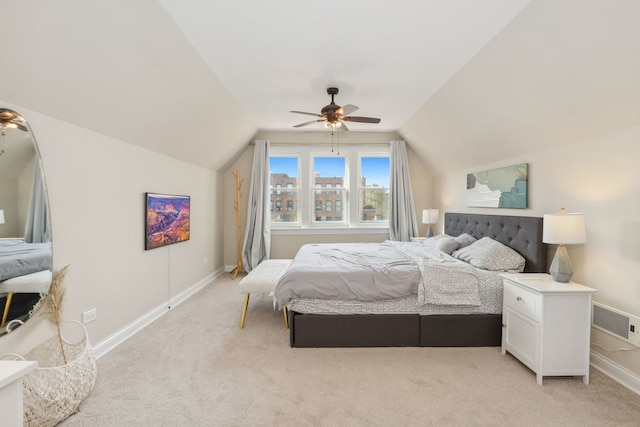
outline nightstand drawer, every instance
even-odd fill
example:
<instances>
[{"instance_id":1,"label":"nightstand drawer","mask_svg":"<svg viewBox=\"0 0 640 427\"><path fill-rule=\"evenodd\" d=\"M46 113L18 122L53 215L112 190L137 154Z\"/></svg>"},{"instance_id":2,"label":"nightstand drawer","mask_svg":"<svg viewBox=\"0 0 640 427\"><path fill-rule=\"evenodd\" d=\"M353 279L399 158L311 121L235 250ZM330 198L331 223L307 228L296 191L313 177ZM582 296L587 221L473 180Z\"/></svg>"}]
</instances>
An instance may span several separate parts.
<instances>
[{"instance_id":1,"label":"nightstand drawer","mask_svg":"<svg viewBox=\"0 0 640 427\"><path fill-rule=\"evenodd\" d=\"M512 282L506 281L504 283L504 304L530 317L535 320L539 320L540 314L541 299L540 295L511 283Z\"/></svg>"}]
</instances>

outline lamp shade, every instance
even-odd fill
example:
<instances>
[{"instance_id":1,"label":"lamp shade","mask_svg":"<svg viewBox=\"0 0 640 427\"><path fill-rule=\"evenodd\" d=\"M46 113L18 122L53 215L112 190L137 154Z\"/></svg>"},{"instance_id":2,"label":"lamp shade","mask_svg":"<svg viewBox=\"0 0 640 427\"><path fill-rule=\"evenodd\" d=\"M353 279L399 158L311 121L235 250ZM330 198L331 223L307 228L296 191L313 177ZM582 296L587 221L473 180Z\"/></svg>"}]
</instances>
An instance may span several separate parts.
<instances>
[{"instance_id":1,"label":"lamp shade","mask_svg":"<svg viewBox=\"0 0 640 427\"><path fill-rule=\"evenodd\" d=\"M5 222L4 210L0 210L0 224L4 224Z\"/></svg>"},{"instance_id":2,"label":"lamp shade","mask_svg":"<svg viewBox=\"0 0 640 427\"><path fill-rule=\"evenodd\" d=\"M434 224L438 223L439 217L439 210L437 209L425 209L423 210L422 219L422 223L425 224Z\"/></svg>"},{"instance_id":3,"label":"lamp shade","mask_svg":"<svg viewBox=\"0 0 640 427\"><path fill-rule=\"evenodd\" d=\"M553 214L545 214L543 217L543 242L551 244L562 244L566 245L577 244L583 244L587 242L586 229L583 213L569 213L561 212Z\"/></svg>"}]
</instances>

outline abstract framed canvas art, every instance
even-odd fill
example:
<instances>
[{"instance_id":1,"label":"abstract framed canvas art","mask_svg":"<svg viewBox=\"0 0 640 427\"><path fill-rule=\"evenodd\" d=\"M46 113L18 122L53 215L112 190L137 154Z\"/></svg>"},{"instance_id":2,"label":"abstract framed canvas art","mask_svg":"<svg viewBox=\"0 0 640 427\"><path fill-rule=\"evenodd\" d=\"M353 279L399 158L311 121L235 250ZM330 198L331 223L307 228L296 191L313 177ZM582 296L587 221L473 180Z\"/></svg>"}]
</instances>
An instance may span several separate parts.
<instances>
[{"instance_id":1,"label":"abstract framed canvas art","mask_svg":"<svg viewBox=\"0 0 640 427\"><path fill-rule=\"evenodd\" d=\"M190 236L190 196L185 196L149 193L145 193L145 250L156 248L171 244L189 240Z\"/></svg>"},{"instance_id":2,"label":"abstract framed canvas art","mask_svg":"<svg viewBox=\"0 0 640 427\"><path fill-rule=\"evenodd\" d=\"M523 209L528 207L528 163L521 164L467 174L467 206L474 207L514 208Z\"/></svg>"}]
</instances>

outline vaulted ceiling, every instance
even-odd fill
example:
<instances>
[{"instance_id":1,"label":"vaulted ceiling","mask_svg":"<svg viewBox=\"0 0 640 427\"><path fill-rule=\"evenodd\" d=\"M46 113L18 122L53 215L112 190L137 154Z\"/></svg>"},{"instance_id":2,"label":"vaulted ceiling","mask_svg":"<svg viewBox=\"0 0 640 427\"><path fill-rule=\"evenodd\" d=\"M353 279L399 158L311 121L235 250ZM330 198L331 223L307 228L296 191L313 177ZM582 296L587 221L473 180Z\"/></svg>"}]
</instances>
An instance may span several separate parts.
<instances>
[{"instance_id":1,"label":"vaulted ceiling","mask_svg":"<svg viewBox=\"0 0 640 427\"><path fill-rule=\"evenodd\" d=\"M120 0L101 2L35 0L23 2L3 2L0 35L5 50L0 59L0 99L161 153L215 170L222 170L259 131L294 131L293 125L313 118L288 113L292 110L317 112L330 101L325 88L336 85L340 90L335 102L360 106L355 115L381 117L380 125L349 123L351 131L394 131L404 137L420 158L436 172L453 171L591 137L640 123L640 3L635 0L469 0L327 1L314 5L296 0L252 1ZM322 126L313 124L304 131L322 131Z\"/></svg>"}]
</instances>

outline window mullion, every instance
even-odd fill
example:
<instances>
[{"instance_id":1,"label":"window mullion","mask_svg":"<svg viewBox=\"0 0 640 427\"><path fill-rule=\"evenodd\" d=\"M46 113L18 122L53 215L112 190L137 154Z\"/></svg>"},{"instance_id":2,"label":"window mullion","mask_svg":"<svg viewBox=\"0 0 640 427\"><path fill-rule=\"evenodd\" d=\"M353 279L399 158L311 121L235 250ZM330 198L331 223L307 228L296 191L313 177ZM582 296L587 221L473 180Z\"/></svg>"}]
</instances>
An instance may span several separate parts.
<instances>
[{"instance_id":1,"label":"window mullion","mask_svg":"<svg viewBox=\"0 0 640 427\"><path fill-rule=\"evenodd\" d=\"M299 173L300 181L300 200L301 202L299 207L301 214L301 225L304 229L310 227L311 217L313 213L312 209L313 197L309 190L311 183L312 172L308 173L311 168L310 163L311 156L309 152L300 154L300 171L307 171L307 173Z\"/></svg>"}]
</instances>

